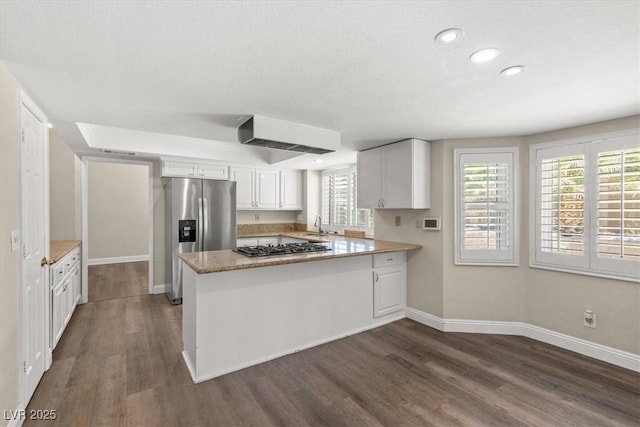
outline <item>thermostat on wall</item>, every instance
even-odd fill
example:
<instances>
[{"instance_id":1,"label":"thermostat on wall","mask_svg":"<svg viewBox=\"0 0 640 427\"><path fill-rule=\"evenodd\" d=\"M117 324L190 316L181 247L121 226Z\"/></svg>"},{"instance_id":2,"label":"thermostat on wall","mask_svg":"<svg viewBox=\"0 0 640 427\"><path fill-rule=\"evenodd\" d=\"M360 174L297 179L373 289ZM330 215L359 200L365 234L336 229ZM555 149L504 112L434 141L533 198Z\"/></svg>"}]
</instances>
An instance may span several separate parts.
<instances>
[{"instance_id":1,"label":"thermostat on wall","mask_svg":"<svg viewBox=\"0 0 640 427\"><path fill-rule=\"evenodd\" d=\"M441 230L441 218L439 217L437 218L422 218L422 229L432 231L437 231Z\"/></svg>"}]
</instances>

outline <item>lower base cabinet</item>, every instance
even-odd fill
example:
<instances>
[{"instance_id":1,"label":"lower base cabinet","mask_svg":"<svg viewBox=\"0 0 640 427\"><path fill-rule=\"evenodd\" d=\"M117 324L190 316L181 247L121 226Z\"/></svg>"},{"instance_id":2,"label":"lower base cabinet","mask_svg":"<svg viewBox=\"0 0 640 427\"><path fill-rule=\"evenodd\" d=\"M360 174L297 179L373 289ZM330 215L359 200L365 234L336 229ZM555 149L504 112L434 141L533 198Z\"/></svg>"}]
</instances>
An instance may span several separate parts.
<instances>
[{"instance_id":1,"label":"lower base cabinet","mask_svg":"<svg viewBox=\"0 0 640 427\"><path fill-rule=\"evenodd\" d=\"M51 280L52 289L51 300L51 350L55 348L72 316L81 295L80 249L76 248L52 266L53 273Z\"/></svg>"},{"instance_id":2,"label":"lower base cabinet","mask_svg":"<svg viewBox=\"0 0 640 427\"><path fill-rule=\"evenodd\" d=\"M406 305L406 275L405 252L395 252L386 254L378 254L374 255L373 266L373 284L374 318L380 317L404 309Z\"/></svg>"}]
</instances>

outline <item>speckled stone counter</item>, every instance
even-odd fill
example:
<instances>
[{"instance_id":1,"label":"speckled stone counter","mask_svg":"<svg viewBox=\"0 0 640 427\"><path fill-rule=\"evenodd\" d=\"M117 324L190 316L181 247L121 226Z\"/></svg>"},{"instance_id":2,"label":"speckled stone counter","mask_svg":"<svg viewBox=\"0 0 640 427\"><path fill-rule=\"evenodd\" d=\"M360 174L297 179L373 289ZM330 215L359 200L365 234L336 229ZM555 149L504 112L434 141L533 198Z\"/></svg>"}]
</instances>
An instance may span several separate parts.
<instances>
[{"instance_id":1,"label":"speckled stone counter","mask_svg":"<svg viewBox=\"0 0 640 427\"><path fill-rule=\"evenodd\" d=\"M50 242L50 263L53 264L57 262L72 250L76 247L81 245L82 241L80 240L55 240Z\"/></svg>"},{"instance_id":2,"label":"speckled stone counter","mask_svg":"<svg viewBox=\"0 0 640 427\"><path fill-rule=\"evenodd\" d=\"M293 233L279 233L270 235L275 236L280 235L290 237L306 239L311 241L320 242L332 249L329 251L321 252L250 258L229 250L186 253L180 255L181 259L198 274L202 274L262 267L348 257L398 251L406 251L420 249L420 245L362 238L349 238L337 235L320 235L303 232Z\"/></svg>"}]
</instances>

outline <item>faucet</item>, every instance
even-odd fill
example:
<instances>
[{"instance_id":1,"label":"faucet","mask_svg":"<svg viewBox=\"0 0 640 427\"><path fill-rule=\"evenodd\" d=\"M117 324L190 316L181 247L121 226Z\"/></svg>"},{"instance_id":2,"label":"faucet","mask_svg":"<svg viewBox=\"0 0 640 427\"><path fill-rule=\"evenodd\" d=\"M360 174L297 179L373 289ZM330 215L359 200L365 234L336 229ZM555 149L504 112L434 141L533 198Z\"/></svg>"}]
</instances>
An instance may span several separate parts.
<instances>
[{"instance_id":1,"label":"faucet","mask_svg":"<svg viewBox=\"0 0 640 427\"><path fill-rule=\"evenodd\" d=\"M318 227L318 233L321 234L325 232L322 228L322 219L320 215L318 215L314 224L314 227Z\"/></svg>"}]
</instances>

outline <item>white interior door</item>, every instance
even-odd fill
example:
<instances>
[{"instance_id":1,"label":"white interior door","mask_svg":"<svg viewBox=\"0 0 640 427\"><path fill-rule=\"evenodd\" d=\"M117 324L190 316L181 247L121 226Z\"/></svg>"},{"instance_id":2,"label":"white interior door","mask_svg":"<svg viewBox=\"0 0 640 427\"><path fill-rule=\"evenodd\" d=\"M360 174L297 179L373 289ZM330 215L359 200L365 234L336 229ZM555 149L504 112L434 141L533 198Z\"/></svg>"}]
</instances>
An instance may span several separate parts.
<instances>
[{"instance_id":1,"label":"white interior door","mask_svg":"<svg viewBox=\"0 0 640 427\"><path fill-rule=\"evenodd\" d=\"M22 180L21 191L23 260L22 277L23 366L22 393L23 404L26 406L44 372L47 344L47 324L48 302L47 267L41 266L41 260L47 256L46 215L48 211L45 201L45 128L43 121L29 108L22 103L21 110L21 168Z\"/></svg>"}]
</instances>

